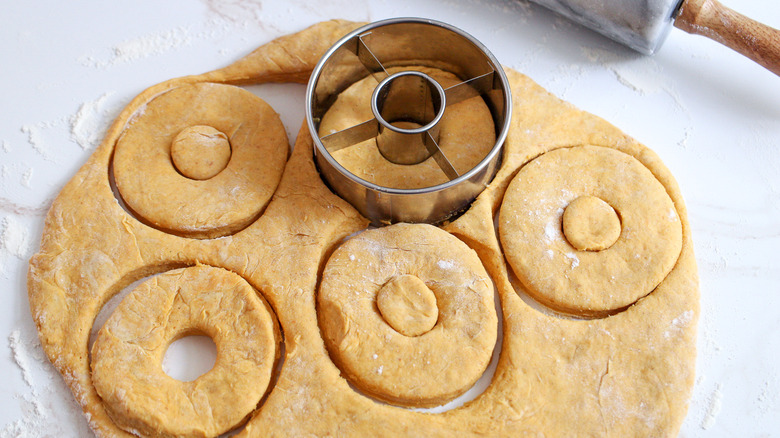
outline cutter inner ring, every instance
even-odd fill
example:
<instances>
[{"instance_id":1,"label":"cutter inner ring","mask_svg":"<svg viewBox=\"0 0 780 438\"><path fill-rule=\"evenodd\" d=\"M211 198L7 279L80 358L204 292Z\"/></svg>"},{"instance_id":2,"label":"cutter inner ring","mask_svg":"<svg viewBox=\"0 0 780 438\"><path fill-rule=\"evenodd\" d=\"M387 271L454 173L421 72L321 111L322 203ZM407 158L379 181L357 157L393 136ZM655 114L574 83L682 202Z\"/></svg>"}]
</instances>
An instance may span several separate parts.
<instances>
[{"instance_id":1,"label":"cutter inner ring","mask_svg":"<svg viewBox=\"0 0 780 438\"><path fill-rule=\"evenodd\" d=\"M439 223L464 210L493 178L500 164L502 147L508 133L512 110L511 93L506 75L497 59L478 41L468 34L448 24L424 18L393 18L365 25L340 39L323 57L312 72L307 89L306 121L312 137L317 168L332 190L377 224L397 222L416 222ZM474 166L457 170L438 144L447 134L439 134L445 108L472 98L480 98L492 115L495 131L495 142L492 149ZM359 176L346 168L333 156L335 152L361 144L374 140L376 150L387 163L412 166L432 159L448 181L415 188L386 187ZM360 122L339 130L321 131L320 125L325 115L343 92L368 76L377 81L369 105L373 113ZM438 69L449 73L461 81L445 88L414 67Z\"/></svg>"},{"instance_id":2,"label":"cutter inner ring","mask_svg":"<svg viewBox=\"0 0 780 438\"><path fill-rule=\"evenodd\" d=\"M435 154L438 150L439 123L444 113L446 102L445 92L441 85L428 75L417 71L404 71L388 76L375 88L371 101L371 107L378 124L377 145L380 153L389 161L397 164L408 165L418 164Z\"/></svg>"}]
</instances>

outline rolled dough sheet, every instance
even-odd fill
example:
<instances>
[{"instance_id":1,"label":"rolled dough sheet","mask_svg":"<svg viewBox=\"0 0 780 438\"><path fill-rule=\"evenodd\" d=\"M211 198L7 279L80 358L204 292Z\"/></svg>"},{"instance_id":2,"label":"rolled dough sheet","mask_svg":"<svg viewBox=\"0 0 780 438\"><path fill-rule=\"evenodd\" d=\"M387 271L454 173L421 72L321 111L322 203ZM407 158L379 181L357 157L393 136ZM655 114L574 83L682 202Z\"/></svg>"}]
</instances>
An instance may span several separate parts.
<instances>
[{"instance_id":1,"label":"rolled dough sheet","mask_svg":"<svg viewBox=\"0 0 780 438\"><path fill-rule=\"evenodd\" d=\"M113 423L93 385L90 370L89 334L96 315L111 297L135 280L186 266L205 265L229 270L245 279L268 302L281 330L285 355L268 393L238 436L451 436L455 435L526 436L596 435L601 436L668 436L676 434L685 415L694 377L696 323L699 315L698 281L685 207L674 179L655 153L601 119L581 111L549 94L525 75L507 69L514 97L513 119L499 174L465 214L443 228L473 248L496 287L503 327L500 359L489 387L472 402L440 414L424 413L376 401L352 388L329 355L318 326L317 299L321 269L347 236L366 229L368 221L324 186L312 161L312 140L304 126L270 203L258 219L239 231L217 239L197 239L178 236L147 225L122 208L110 185L111 157L119 137L136 112L164 91L187 84L212 83L235 85L275 81L304 83L319 57L341 36L360 24L332 20L268 43L227 68L156 84L136 97L121 113L98 148L57 197L47 216L40 252L31 259L28 280L31 310L45 353L68 384L97 436L133 436ZM611 316L574 318L555 313L532 299L508 267L495 225L507 187L525 164L558 148L588 145L614 149L637 159L667 191L682 227L680 252L671 270L651 292ZM471 360L466 351L453 367Z\"/></svg>"}]
</instances>

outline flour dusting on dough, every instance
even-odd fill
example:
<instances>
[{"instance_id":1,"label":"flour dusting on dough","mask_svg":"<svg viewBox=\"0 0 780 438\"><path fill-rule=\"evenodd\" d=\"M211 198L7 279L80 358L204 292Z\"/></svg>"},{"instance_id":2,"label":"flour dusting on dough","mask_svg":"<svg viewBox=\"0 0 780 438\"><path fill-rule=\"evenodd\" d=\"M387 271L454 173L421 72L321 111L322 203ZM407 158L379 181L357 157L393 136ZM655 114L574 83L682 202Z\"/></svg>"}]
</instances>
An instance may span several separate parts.
<instances>
[{"instance_id":1,"label":"flour dusting on dough","mask_svg":"<svg viewBox=\"0 0 780 438\"><path fill-rule=\"evenodd\" d=\"M576 254L572 252L569 252L565 254L566 257L571 260L571 268L573 269L578 267L580 262L579 259Z\"/></svg>"},{"instance_id":2,"label":"flour dusting on dough","mask_svg":"<svg viewBox=\"0 0 780 438\"><path fill-rule=\"evenodd\" d=\"M693 317L693 311L687 310L681 314L677 317L673 319L668 328L664 333L664 337L668 339L673 336L680 334L687 325L692 321Z\"/></svg>"},{"instance_id":3,"label":"flour dusting on dough","mask_svg":"<svg viewBox=\"0 0 780 438\"><path fill-rule=\"evenodd\" d=\"M449 260L441 260L437 262L437 266L442 269L449 270L449 269L453 269L455 265L453 261Z\"/></svg>"}]
</instances>

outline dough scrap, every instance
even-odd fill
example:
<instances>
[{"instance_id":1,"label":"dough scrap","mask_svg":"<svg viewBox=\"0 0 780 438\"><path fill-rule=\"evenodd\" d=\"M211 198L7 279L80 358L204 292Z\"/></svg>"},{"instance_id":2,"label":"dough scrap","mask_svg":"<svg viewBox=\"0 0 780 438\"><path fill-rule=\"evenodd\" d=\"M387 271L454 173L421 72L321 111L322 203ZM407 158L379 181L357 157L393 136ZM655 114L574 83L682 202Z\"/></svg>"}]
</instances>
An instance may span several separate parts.
<instances>
[{"instance_id":1,"label":"dough scrap","mask_svg":"<svg viewBox=\"0 0 780 438\"><path fill-rule=\"evenodd\" d=\"M325 266L317 298L320 329L331 356L350 382L359 389L389 403L415 407L439 406L468 390L482 375L490 361L497 337L497 321L492 284L479 259L466 245L451 235L433 226L417 224L397 224L378 229L366 231L343 244L332 255ZM433 329L419 336L411 337L394 330L377 310L377 293L389 282L400 277L410 275L419 279L433 292L438 310L438 319ZM464 350L469 352L467 361L462 357Z\"/></svg>"},{"instance_id":2,"label":"dough scrap","mask_svg":"<svg viewBox=\"0 0 780 438\"><path fill-rule=\"evenodd\" d=\"M242 424L254 410L270 384L272 371L280 354L280 336L273 316L251 286L239 276L223 269L204 266L196 266L167 272L143 282L123 300L100 331L92 350L92 380L113 421L127 431L137 431L149 436L165 437L184 436L217 436ZM211 370L191 382L181 382L170 377L162 371L162 361L169 345L174 341L191 334L205 334L213 339L217 347L217 361Z\"/></svg>"},{"instance_id":3,"label":"dough scrap","mask_svg":"<svg viewBox=\"0 0 780 438\"><path fill-rule=\"evenodd\" d=\"M514 97L512 123L499 173L466 213L443 228L475 250L494 284L501 304L502 341L498 365L488 387L470 403L436 415L380 403L352 389L330 357L319 330L316 297L319 275L327 257L346 237L366 228L369 222L322 184L312 160L312 141L306 129L302 128L273 198L259 218L241 230L221 239L189 239L146 225L121 208L110 187L108 175L116 142L127 124L146 103L172 88L201 83L242 84L275 81L305 82L320 56L338 39L361 24L332 20L267 43L233 65L201 75L174 79L150 87L131 102L108 130L105 140L55 199L46 219L40 250L31 260L28 276L29 303L44 352L62 375L98 437L133 437L112 421L92 382L88 345L90 327L104 303L130 283L150 275L201 263L235 272L263 294L279 322L284 341L284 356L277 380L238 436L554 436L674 436L684 419L695 376L696 325L699 313L698 279L685 207L675 180L656 154L605 121L556 98L522 74L506 68ZM558 148L591 145L615 149L638 160L667 191L682 226L682 245L676 264L655 289L629 307L610 316L575 319L560 316L527 297L524 285L512 278L500 244L494 220L510 181L525 164Z\"/></svg>"}]
</instances>

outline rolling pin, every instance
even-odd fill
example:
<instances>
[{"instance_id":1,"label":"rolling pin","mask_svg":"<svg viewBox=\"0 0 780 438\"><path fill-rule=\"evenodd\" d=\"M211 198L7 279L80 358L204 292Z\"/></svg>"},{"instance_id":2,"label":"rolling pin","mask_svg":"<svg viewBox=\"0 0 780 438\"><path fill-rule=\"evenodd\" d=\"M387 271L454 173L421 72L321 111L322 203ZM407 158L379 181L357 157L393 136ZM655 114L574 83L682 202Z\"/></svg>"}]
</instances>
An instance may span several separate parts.
<instances>
[{"instance_id":1,"label":"rolling pin","mask_svg":"<svg viewBox=\"0 0 780 438\"><path fill-rule=\"evenodd\" d=\"M776 74L780 76L780 31L746 17L714 0L531 0L635 50L645 54L652 54L659 48L672 26L693 34L706 36L744 55Z\"/></svg>"}]
</instances>

